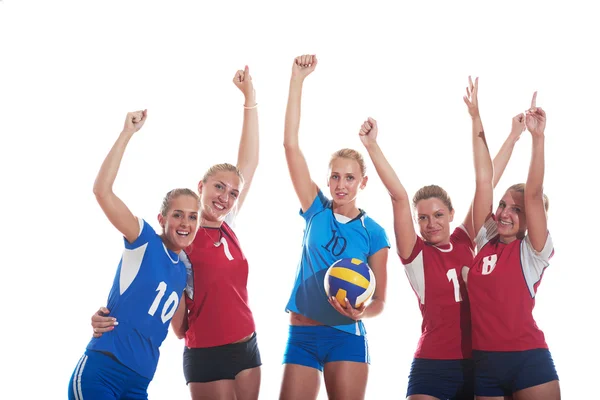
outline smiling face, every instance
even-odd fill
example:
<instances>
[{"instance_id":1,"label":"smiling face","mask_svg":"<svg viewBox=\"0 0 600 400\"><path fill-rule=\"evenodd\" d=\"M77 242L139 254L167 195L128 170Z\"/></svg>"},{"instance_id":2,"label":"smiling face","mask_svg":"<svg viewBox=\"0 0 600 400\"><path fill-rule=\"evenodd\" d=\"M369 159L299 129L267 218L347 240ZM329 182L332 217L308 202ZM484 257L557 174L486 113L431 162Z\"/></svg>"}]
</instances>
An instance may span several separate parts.
<instances>
[{"instance_id":1,"label":"smiling face","mask_svg":"<svg viewBox=\"0 0 600 400\"><path fill-rule=\"evenodd\" d=\"M163 229L162 237L166 247L171 250L177 253L191 244L195 237L198 227L199 199L197 195L188 189L177 189L168 193L163 202L163 206L161 212L158 216L159 223Z\"/></svg>"},{"instance_id":2,"label":"smiling face","mask_svg":"<svg viewBox=\"0 0 600 400\"><path fill-rule=\"evenodd\" d=\"M238 174L234 171L228 171L224 170L215 172L199 183L198 188L200 194L201 204L201 217L204 223L210 226L215 224L220 225L230 211L235 208L242 189L243 189L243 183Z\"/></svg>"},{"instance_id":3,"label":"smiling face","mask_svg":"<svg viewBox=\"0 0 600 400\"><path fill-rule=\"evenodd\" d=\"M497 229L500 239L504 243L509 243L517 239L523 238L527 229L527 221L525 213L524 200L524 193L509 189L504 195L500 201L495 214L496 218Z\"/></svg>"}]
</instances>

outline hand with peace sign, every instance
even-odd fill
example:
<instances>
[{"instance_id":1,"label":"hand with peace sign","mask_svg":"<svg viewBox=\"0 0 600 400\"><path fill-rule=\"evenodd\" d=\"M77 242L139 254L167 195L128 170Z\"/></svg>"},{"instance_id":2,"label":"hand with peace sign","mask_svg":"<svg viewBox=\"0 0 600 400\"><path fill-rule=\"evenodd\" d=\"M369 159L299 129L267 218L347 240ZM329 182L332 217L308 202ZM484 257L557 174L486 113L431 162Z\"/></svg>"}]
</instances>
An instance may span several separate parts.
<instances>
[{"instance_id":1,"label":"hand with peace sign","mask_svg":"<svg viewBox=\"0 0 600 400\"><path fill-rule=\"evenodd\" d=\"M463 98L468 108L469 113L472 119L479 118L478 97L477 99L478 91L478 77L476 77L474 84L470 75L469 78L469 85L466 89L467 93Z\"/></svg>"},{"instance_id":2,"label":"hand with peace sign","mask_svg":"<svg viewBox=\"0 0 600 400\"><path fill-rule=\"evenodd\" d=\"M526 126L530 133L534 136L543 136L545 128L546 122L546 115L545 111L541 108L536 106L537 91L534 92L531 104L531 108L527 111L526 116Z\"/></svg>"}]
</instances>

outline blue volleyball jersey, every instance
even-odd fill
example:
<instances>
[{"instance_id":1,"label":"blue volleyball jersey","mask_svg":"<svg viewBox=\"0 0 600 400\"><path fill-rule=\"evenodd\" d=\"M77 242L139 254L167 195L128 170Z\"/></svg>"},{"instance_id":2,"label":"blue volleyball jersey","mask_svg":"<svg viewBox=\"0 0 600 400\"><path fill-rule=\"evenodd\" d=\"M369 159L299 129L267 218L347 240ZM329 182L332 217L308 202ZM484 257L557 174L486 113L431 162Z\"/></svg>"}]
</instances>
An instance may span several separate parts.
<instances>
[{"instance_id":1,"label":"blue volleyball jersey","mask_svg":"<svg viewBox=\"0 0 600 400\"><path fill-rule=\"evenodd\" d=\"M168 333L169 323L177 308L186 284L186 269L178 254L167 249L159 236L146 221L140 219L140 236L131 244L125 239L125 248L108 298L107 307L110 311L110 315L116 318L119 324L114 330L103 334L100 338L92 338L86 349L111 353L121 363L148 379L153 378L159 360L159 348ZM184 251L180 253L185 258Z\"/></svg>"},{"instance_id":2,"label":"blue volleyball jersey","mask_svg":"<svg viewBox=\"0 0 600 400\"><path fill-rule=\"evenodd\" d=\"M306 220L306 226L303 239L301 259L298 268L293 290L285 310L301 314L320 323L360 336L367 334L362 321L355 321L339 313L328 301L324 286L324 277L329 267L336 261L343 258L357 258L367 263L368 258L383 248L389 248L390 244L384 229L362 211L359 216L345 223L339 221L333 213L332 202L319 190L314 202L306 212L300 211L300 215Z\"/></svg>"}]
</instances>

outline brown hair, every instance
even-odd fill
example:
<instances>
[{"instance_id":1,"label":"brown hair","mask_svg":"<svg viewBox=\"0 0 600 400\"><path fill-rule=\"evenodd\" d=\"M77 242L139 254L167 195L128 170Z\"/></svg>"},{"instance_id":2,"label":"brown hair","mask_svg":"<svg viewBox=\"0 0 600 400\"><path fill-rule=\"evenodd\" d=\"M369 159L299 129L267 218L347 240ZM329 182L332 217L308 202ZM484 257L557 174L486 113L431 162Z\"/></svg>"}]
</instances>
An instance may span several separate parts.
<instances>
[{"instance_id":1,"label":"brown hair","mask_svg":"<svg viewBox=\"0 0 600 400\"><path fill-rule=\"evenodd\" d=\"M167 217L167 212L170 206L171 200L172 200L180 196L191 196L199 202L199 196L193 191L189 189L185 188L179 188L171 190L167 193L163 199L160 209L160 213L163 217Z\"/></svg>"},{"instance_id":2,"label":"brown hair","mask_svg":"<svg viewBox=\"0 0 600 400\"><path fill-rule=\"evenodd\" d=\"M524 194L525 192L525 184L523 183L518 183L520 184L515 184L511 186L507 189L507 193L509 191L515 191L515 192ZM545 211L548 212L549 208L549 199L547 195L543 193L543 199Z\"/></svg>"},{"instance_id":3,"label":"brown hair","mask_svg":"<svg viewBox=\"0 0 600 400\"><path fill-rule=\"evenodd\" d=\"M358 163L363 177L366 176L366 166L364 160L362 156L358 151L346 148L339 150L332 154L329 164L330 169L334 160L338 158L343 158L355 160Z\"/></svg>"},{"instance_id":4,"label":"brown hair","mask_svg":"<svg viewBox=\"0 0 600 400\"><path fill-rule=\"evenodd\" d=\"M208 178L219 172L234 172L239 177L241 182L244 183L244 179L242 174L240 170L235 166L231 164L227 163L222 163L220 164L216 164L212 166L207 170L202 179L202 182L207 183Z\"/></svg>"},{"instance_id":5,"label":"brown hair","mask_svg":"<svg viewBox=\"0 0 600 400\"><path fill-rule=\"evenodd\" d=\"M421 188L416 192L413 198L413 207L417 208L416 207L419 201L431 198L436 198L440 200L448 207L449 211L453 210L451 199L445 190L439 186L435 185L429 185Z\"/></svg>"}]
</instances>

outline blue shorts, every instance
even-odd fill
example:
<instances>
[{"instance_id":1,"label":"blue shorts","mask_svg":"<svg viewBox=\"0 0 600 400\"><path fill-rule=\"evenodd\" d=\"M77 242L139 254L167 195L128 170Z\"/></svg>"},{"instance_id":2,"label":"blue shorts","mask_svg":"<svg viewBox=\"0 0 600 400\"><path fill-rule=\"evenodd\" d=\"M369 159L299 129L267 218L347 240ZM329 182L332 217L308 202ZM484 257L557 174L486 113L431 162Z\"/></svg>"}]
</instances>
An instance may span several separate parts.
<instances>
[{"instance_id":1,"label":"blue shorts","mask_svg":"<svg viewBox=\"0 0 600 400\"><path fill-rule=\"evenodd\" d=\"M473 356L475 364L475 394L481 396L508 396L520 390L559 379L549 349L533 349L533 350L506 352L473 350Z\"/></svg>"},{"instance_id":2,"label":"blue shorts","mask_svg":"<svg viewBox=\"0 0 600 400\"><path fill-rule=\"evenodd\" d=\"M474 380L473 365L473 361L469 359L455 360L442 360L415 358L412 363L409 378L408 388L406 397L419 394L432 396L442 400L473 400L474 396L473 385Z\"/></svg>"},{"instance_id":3,"label":"blue shorts","mask_svg":"<svg viewBox=\"0 0 600 400\"><path fill-rule=\"evenodd\" d=\"M364 363L370 363L370 359L368 349L368 344L366 336L358 336L327 326L292 326L289 327L289 334L286 348L284 356L283 364L296 364L314 368L322 371L325 364L330 362L345 361Z\"/></svg>"},{"instance_id":4,"label":"blue shorts","mask_svg":"<svg viewBox=\"0 0 600 400\"><path fill-rule=\"evenodd\" d=\"M119 362L111 355L101 352L90 350L86 350L85 354L80 359L71 377L69 384L68 396L69 400L123 399L148 399L147 390L150 380L140 375Z\"/></svg>"}]
</instances>

